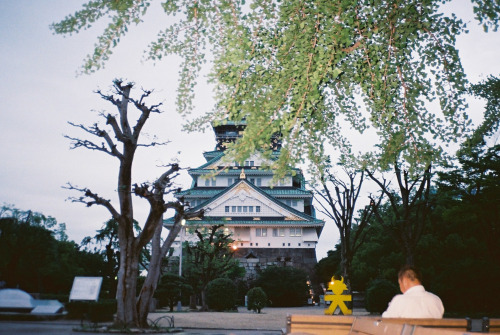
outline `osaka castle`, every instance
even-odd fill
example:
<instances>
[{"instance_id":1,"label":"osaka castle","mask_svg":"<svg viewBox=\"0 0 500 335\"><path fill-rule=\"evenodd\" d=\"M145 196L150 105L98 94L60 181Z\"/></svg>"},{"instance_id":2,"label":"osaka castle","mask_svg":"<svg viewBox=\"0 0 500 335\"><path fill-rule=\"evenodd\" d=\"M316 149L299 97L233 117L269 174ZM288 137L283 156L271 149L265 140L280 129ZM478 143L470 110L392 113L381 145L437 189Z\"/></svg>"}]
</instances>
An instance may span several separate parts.
<instances>
[{"instance_id":1,"label":"osaka castle","mask_svg":"<svg viewBox=\"0 0 500 335\"><path fill-rule=\"evenodd\" d=\"M273 185L273 171L263 167L270 165L256 153L244 162L228 162L223 160L227 143L233 142L240 136L246 125L246 121L238 122L227 121L224 125L213 126L216 141L215 150L204 153L206 163L196 168L188 169L189 174L192 178L191 188L176 193L177 198L183 197L194 212L204 208L204 219L189 220L179 235L186 241L196 242L196 238L192 233L194 227L208 227L222 223L225 233L232 234L234 255L245 269L247 279L254 279L258 271L272 265L297 267L311 272L317 262L316 255L316 246L325 222L316 218L313 204L313 193L305 188L305 179L300 169L292 169L295 173L290 173ZM271 141L273 157L277 158L282 144L276 135ZM172 246L178 256L181 242L179 236ZM174 221L170 219L165 221L165 228L172 227Z\"/></svg>"}]
</instances>

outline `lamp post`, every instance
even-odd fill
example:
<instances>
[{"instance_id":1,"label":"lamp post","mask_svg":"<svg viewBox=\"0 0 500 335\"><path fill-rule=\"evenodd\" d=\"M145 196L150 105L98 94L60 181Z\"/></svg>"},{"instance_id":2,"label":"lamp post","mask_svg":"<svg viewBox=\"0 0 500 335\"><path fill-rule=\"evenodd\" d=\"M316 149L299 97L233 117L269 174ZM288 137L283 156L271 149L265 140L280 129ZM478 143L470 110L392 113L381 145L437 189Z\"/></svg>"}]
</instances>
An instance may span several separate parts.
<instances>
[{"instance_id":1,"label":"lamp post","mask_svg":"<svg viewBox=\"0 0 500 335\"><path fill-rule=\"evenodd\" d=\"M179 264L179 278L183 277L182 276L182 265L183 245L183 240L184 228L186 221L187 220L183 219L181 221L180 241L180 245ZM182 310L182 305L181 298L178 302L177 306L177 310L180 311ZM182 285L181 288L182 290Z\"/></svg>"}]
</instances>

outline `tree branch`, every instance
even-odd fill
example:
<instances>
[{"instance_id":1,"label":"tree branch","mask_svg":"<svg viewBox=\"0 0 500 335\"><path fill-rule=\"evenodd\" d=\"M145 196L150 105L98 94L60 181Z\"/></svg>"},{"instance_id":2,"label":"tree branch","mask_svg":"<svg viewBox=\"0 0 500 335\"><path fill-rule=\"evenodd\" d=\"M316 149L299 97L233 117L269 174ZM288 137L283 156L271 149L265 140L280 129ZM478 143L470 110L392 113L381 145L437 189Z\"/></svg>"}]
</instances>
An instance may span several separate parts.
<instances>
[{"instance_id":1,"label":"tree branch","mask_svg":"<svg viewBox=\"0 0 500 335\"><path fill-rule=\"evenodd\" d=\"M110 213L117 222L121 216L116 209L112 205L110 201L103 198L98 195L87 188L79 188L75 186L74 187L71 183L67 183L67 186L63 186L62 188L71 190L75 190L83 194L83 196L76 198L68 198L71 202L78 203L84 203L88 207L95 205L99 205L105 207Z\"/></svg>"}]
</instances>

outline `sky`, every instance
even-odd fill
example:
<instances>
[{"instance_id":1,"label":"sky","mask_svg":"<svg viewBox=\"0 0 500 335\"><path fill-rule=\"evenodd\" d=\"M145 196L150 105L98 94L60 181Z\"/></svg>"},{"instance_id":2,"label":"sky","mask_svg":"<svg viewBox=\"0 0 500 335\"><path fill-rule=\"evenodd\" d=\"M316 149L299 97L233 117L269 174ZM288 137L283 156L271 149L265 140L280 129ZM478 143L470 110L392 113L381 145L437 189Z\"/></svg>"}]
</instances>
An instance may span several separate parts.
<instances>
[{"instance_id":1,"label":"sky","mask_svg":"<svg viewBox=\"0 0 500 335\"><path fill-rule=\"evenodd\" d=\"M175 98L178 76L179 60L171 56L156 64L144 60L144 52L149 42L154 40L157 32L164 27L166 18L158 1L152 4L144 23L134 26L114 51L105 68L90 75L77 75L85 57L92 50L97 37L102 31L102 24L75 35L66 37L54 35L48 26L77 11L85 1L73 0L0 0L0 205L7 204L19 209L39 212L65 223L69 238L79 243L83 237L93 235L111 215L102 207L95 206L88 208L79 203L73 203L67 198L80 195L62 187L69 182L76 186L89 188L105 198L116 200L117 160L102 153L82 149L70 150L70 142L63 135L80 137L84 134L66 122L90 125L98 120L97 111L114 112L113 107L98 96L96 90L108 91L113 79L118 78L135 82L138 88L154 89L154 94L148 101L152 103L162 102L163 113L152 117L145 132L171 142L168 146L139 150L133 172L135 182L152 181L162 173L161 165L177 160L182 168L196 167L204 163L203 152L214 150L215 138L212 131L191 133L181 131L182 118L175 112ZM456 0L447 8L469 23L470 34L459 37L457 43L466 73L473 83L484 79L490 74L498 76L500 72L500 32L485 33L472 19L472 9L468 0ZM338 233L332 222L327 221L317 248L317 258L321 259L338 241ZM193 115L200 115L211 110L214 103L209 85L199 85ZM139 220L147 215L147 203L137 199L134 203L135 213ZM181 188L190 188L191 179L185 169L177 180ZM470 113L481 116L483 103L471 99Z\"/></svg>"}]
</instances>

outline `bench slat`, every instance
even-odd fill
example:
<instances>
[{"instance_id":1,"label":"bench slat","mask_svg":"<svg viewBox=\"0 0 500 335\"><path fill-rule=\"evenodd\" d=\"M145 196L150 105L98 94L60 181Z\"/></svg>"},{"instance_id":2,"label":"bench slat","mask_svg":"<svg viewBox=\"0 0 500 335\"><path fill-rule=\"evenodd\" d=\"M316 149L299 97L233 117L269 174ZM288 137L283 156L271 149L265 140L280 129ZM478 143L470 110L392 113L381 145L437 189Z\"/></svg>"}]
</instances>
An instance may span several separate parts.
<instances>
[{"instance_id":1,"label":"bench slat","mask_svg":"<svg viewBox=\"0 0 500 335\"><path fill-rule=\"evenodd\" d=\"M353 328L353 324L357 322L360 325L364 323L368 325L372 323L394 324L399 325L391 334L411 335L411 331L418 330L420 335L427 335L442 334L464 334L467 330L467 319L419 319L397 318L387 318L363 316L353 317L355 316L327 315L288 315L286 333L291 334L330 335L365 334L372 334L370 333L363 333L357 328ZM490 319L490 333L496 332L500 332L500 319ZM388 333L376 333L379 334L390 334ZM448 332L444 333L445 329Z\"/></svg>"},{"instance_id":2,"label":"bench slat","mask_svg":"<svg viewBox=\"0 0 500 335\"><path fill-rule=\"evenodd\" d=\"M354 322L351 330L349 334L358 335L373 335L396 334L401 334L406 324L388 323L371 318L357 318Z\"/></svg>"}]
</instances>

